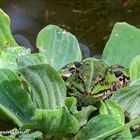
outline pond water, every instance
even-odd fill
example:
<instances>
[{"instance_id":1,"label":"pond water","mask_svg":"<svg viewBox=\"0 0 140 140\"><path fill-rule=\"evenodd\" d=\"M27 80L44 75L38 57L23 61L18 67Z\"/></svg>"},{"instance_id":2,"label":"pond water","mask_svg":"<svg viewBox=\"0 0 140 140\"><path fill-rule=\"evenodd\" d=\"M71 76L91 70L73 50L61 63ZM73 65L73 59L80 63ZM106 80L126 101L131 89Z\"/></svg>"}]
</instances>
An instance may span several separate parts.
<instances>
[{"instance_id":1,"label":"pond water","mask_svg":"<svg viewBox=\"0 0 140 140\"><path fill-rule=\"evenodd\" d=\"M106 43L110 35L113 26L116 22L120 21L124 21L136 26L136 27L140 27L140 0L119 0L115 1L109 0L76 0L78 1L70 0L72 1L64 0L35 0L37 1L32 0L28 1L16 0L0 0L0 7L10 16L11 20L11 29L14 36L19 44L28 46L34 51L36 51L35 47L35 43L36 37L39 31L44 27L49 24L54 24L59 26L73 33L81 43L87 46L90 50L90 55L92 56L101 54Z\"/></svg>"}]
</instances>

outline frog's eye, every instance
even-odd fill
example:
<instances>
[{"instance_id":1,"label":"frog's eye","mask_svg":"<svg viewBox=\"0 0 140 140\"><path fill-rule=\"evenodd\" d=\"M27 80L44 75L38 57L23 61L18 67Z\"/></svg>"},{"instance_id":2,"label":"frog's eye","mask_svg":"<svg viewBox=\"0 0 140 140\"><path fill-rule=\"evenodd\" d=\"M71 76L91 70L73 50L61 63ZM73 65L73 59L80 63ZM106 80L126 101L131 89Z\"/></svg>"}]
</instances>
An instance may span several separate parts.
<instances>
[{"instance_id":1,"label":"frog's eye","mask_svg":"<svg viewBox=\"0 0 140 140\"><path fill-rule=\"evenodd\" d=\"M66 66L63 67L61 71L69 72L73 73L74 72L76 68L74 67L70 67L66 65Z\"/></svg>"},{"instance_id":2,"label":"frog's eye","mask_svg":"<svg viewBox=\"0 0 140 140\"><path fill-rule=\"evenodd\" d=\"M62 77L65 81L71 76L72 76L72 75L76 70L77 68L81 66L81 63L77 62L72 63L68 64L62 68L59 72Z\"/></svg>"},{"instance_id":3,"label":"frog's eye","mask_svg":"<svg viewBox=\"0 0 140 140\"><path fill-rule=\"evenodd\" d=\"M121 71L114 71L115 76L118 77L122 76L124 73Z\"/></svg>"},{"instance_id":4,"label":"frog's eye","mask_svg":"<svg viewBox=\"0 0 140 140\"><path fill-rule=\"evenodd\" d=\"M62 69L67 71L67 69L68 71L70 67L68 67L67 65L62 68Z\"/></svg>"},{"instance_id":5,"label":"frog's eye","mask_svg":"<svg viewBox=\"0 0 140 140\"><path fill-rule=\"evenodd\" d=\"M73 74L71 72L67 71L63 70L65 71L61 71L61 75L64 81L65 81Z\"/></svg>"}]
</instances>

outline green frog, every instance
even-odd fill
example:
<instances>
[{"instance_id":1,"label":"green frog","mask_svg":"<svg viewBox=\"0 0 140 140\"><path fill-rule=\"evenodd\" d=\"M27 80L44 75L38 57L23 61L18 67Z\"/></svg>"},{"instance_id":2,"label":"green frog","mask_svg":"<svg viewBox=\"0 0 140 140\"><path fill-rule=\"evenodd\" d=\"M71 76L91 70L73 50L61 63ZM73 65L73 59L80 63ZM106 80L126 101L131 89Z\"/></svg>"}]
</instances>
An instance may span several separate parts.
<instances>
[{"instance_id":1,"label":"green frog","mask_svg":"<svg viewBox=\"0 0 140 140\"><path fill-rule=\"evenodd\" d=\"M83 105L87 105L91 104L92 105L96 103L96 102L110 97L116 90L120 89L129 84L129 79L128 70L122 66L118 65L114 65L110 67L103 61L101 60L94 60L90 59L92 60L85 60L84 62L78 63L80 62L76 62L66 65L60 72L60 73L65 81L66 86L67 88L67 92L69 96L75 96L77 99L79 104L80 103Z\"/></svg>"}]
</instances>

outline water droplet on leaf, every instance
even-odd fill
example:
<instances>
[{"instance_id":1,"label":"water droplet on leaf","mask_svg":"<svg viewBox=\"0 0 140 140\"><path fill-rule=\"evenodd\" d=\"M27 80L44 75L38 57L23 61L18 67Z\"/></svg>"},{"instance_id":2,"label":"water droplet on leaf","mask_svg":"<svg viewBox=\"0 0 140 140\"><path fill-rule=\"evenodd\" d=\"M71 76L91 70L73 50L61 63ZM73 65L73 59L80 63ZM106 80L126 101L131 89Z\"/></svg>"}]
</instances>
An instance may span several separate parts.
<instances>
[{"instance_id":1,"label":"water droplet on leaf","mask_svg":"<svg viewBox=\"0 0 140 140\"><path fill-rule=\"evenodd\" d=\"M63 30L62 34L65 34L66 32L67 31Z\"/></svg>"}]
</instances>

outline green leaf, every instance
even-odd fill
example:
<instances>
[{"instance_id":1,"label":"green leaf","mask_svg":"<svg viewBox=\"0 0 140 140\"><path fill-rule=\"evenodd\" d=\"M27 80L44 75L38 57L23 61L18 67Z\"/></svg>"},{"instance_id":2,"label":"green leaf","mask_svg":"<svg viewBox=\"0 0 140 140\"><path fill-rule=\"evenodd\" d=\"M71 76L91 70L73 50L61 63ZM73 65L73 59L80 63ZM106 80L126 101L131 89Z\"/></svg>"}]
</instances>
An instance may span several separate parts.
<instances>
[{"instance_id":1,"label":"green leaf","mask_svg":"<svg viewBox=\"0 0 140 140\"><path fill-rule=\"evenodd\" d=\"M30 51L22 47L21 47L17 46L19 47L5 48L0 54L0 68L6 68L16 71L17 67L16 60L17 62L18 57L22 56L26 54L30 53Z\"/></svg>"},{"instance_id":2,"label":"green leaf","mask_svg":"<svg viewBox=\"0 0 140 140\"><path fill-rule=\"evenodd\" d=\"M39 131L36 131L34 132L27 134L29 133L25 134L27 133L24 134L23 132L23 134L19 136L20 140L34 140L38 138L42 138L43 133Z\"/></svg>"},{"instance_id":3,"label":"green leaf","mask_svg":"<svg viewBox=\"0 0 140 140\"><path fill-rule=\"evenodd\" d=\"M80 126L81 127L87 123L90 115L92 114L90 113L93 113L96 109L96 108L90 105L86 107L83 107L81 111L78 111L73 114L75 117L75 119L76 117L79 122Z\"/></svg>"},{"instance_id":4,"label":"green leaf","mask_svg":"<svg viewBox=\"0 0 140 140\"><path fill-rule=\"evenodd\" d=\"M138 118L133 120L124 125L122 125L111 130L106 133L103 133L95 138L89 139L90 140L104 140L106 138L111 138L109 137L114 135L116 137L117 136L118 137L121 131L122 132L126 127L130 127L128 128L138 125L140 125L140 117ZM118 132L118 136L116 135Z\"/></svg>"},{"instance_id":5,"label":"green leaf","mask_svg":"<svg viewBox=\"0 0 140 140\"><path fill-rule=\"evenodd\" d=\"M39 53L34 53L36 54L30 54L24 55L18 58L17 66L19 70L20 68L30 65L41 64L45 63L44 64L46 63L46 57L43 55Z\"/></svg>"},{"instance_id":6,"label":"green leaf","mask_svg":"<svg viewBox=\"0 0 140 140\"><path fill-rule=\"evenodd\" d=\"M66 108L67 107L63 107L59 109L47 110L37 109L35 113L34 120L34 121L36 128L37 128L50 135L55 136L66 136L68 135L77 133L80 127L78 122L76 118L70 114Z\"/></svg>"},{"instance_id":7,"label":"green leaf","mask_svg":"<svg viewBox=\"0 0 140 140\"><path fill-rule=\"evenodd\" d=\"M45 55L47 59L47 63L51 65L54 69L59 70L64 66L69 63L76 61L81 61L82 57L80 49L79 44L75 36L68 32L54 25L49 25L47 26L39 32L37 39L37 46L39 50L39 52Z\"/></svg>"},{"instance_id":8,"label":"green leaf","mask_svg":"<svg viewBox=\"0 0 140 140\"><path fill-rule=\"evenodd\" d=\"M136 136L138 137L133 138L133 140L140 140L140 136Z\"/></svg>"},{"instance_id":9,"label":"green leaf","mask_svg":"<svg viewBox=\"0 0 140 140\"><path fill-rule=\"evenodd\" d=\"M110 99L110 100L114 101L120 105L127 114L127 116L131 119L132 119L136 118L140 116L140 101L139 103L140 99L140 84L138 85L129 86L115 92Z\"/></svg>"},{"instance_id":10,"label":"green leaf","mask_svg":"<svg viewBox=\"0 0 140 140\"><path fill-rule=\"evenodd\" d=\"M13 37L12 36L10 29L10 20L8 16L4 12L1 8L0 11L0 48L16 46L18 46Z\"/></svg>"},{"instance_id":11,"label":"green leaf","mask_svg":"<svg viewBox=\"0 0 140 140\"><path fill-rule=\"evenodd\" d=\"M122 133L117 133L115 134L110 136L102 140L122 140ZM91 138L90 140L92 140ZM97 140L98 140L98 139L97 138ZM99 140L100 140L100 139L99 138Z\"/></svg>"},{"instance_id":12,"label":"green leaf","mask_svg":"<svg viewBox=\"0 0 140 140\"><path fill-rule=\"evenodd\" d=\"M122 108L120 107L121 106L116 103L112 101L108 100L104 101L106 102L101 102L101 106L99 110L100 112L100 114L107 114L113 116L119 123L123 125L125 122L125 118Z\"/></svg>"},{"instance_id":13,"label":"green leaf","mask_svg":"<svg viewBox=\"0 0 140 140\"><path fill-rule=\"evenodd\" d=\"M0 126L2 122L3 123L8 121L8 117L7 117L4 112L0 107Z\"/></svg>"},{"instance_id":14,"label":"green leaf","mask_svg":"<svg viewBox=\"0 0 140 140\"><path fill-rule=\"evenodd\" d=\"M65 104L70 113L74 115L77 120L79 121L80 127L86 124L88 120L88 119L92 112L93 113L96 109L96 108L90 105L86 107L83 107L80 112L79 110L78 112L77 107L77 101L75 97L67 97L65 100Z\"/></svg>"},{"instance_id":15,"label":"green leaf","mask_svg":"<svg viewBox=\"0 0 140 140\"><path fill-rule=\"evenodd\" d=\"M123 140L132 140L132 137L131 133L130 128L126 126L122 133L122 136Z\"/></svg>"},{"instance_id":16,"label":"green leaf","mask_svg":"<svg viewBox=\"0 0 140 140\"><path fill-rule=\"evenodd\" d=\"M5 136L1 136L0 134L0 140L7 140L9 139Z\"/></svg>"},{"instance_id":17,"label":"green leaf","mask_svg":"<svg viewBox=\"0 0 140 140\"><path fill-rule=\"evenodd\" d=\"M28 85L31 89L32 93L31 94L34 104L35 108L48 109L55 109L64 106L64 100L66 96L66 87L65 87L63 79L61 77L50 65L46 64L40 64L36 65L33 65L27 66L23 68L19 69L20 72L24 77Z\"/></svg>"},{"instance_id":18,"label":"green leaf","mask_svg":"<svg viewBox=\"0 0 140 140\"><path fill-rule=\"evenodd\" d=\"M24 124L30 123L31 121L31 117L32 117L34 113L33 104L30 96L22 87L20 80L16 74L10 70L6 69L0 69L0 109L3 110L3 111L8 118L18 125L21 126ZM1 111L0 113L2 113Z\"/></svg>"},{"instance_id":19,"label":"green leaf","mask_svg":"<svg viewBox=\"0 0 140 140\"><path fill-rule=\"evenodd\" d=\"M133 140L139 140L140 138L140 134L138 129L137 131L133 132L132 131Z\"/></svg>"},{"instance_id":20,"label":"green leaf","mask_svg":"<svg viewBox=\"0 0 140 140\"><path fill-rule=\"evenodd\" d=\"M139 79L132 81L129 86L138 85L140 85L140 79Z\"/></svg>"},{"instance_id":21,"label":"green leaf","mask_svg":"<svg viewBox=\"0 0 140 140\"><path fill-rule=\"evenodd\" d=\"M122 131L122 132L114 134L109 137L108 137L104 140L133 140L132 137L130 129L126 124L124 128Z\"/></svg>"},{"instance_id":22,"label":"green leaf","mask_svg":"<svg viewBox=\"0 0 140 140\"><path fill-rule=\"evenodd\" d=\"M140 78L140 55L139 55L135 57L131 62L129 70L130 78L130 80L136 80Z\"/></svg>"},{"instance_id":23,"label":"green leaf","mask_svg":"<svg viewBox=\"0 0 140 140\"><path fill-rule=\"evenodd\" d=\"M99 59L92 57L88 57L90 58L85 58L83 61L83 62L88 60L93 61L99 61Z\"/></svg>"},{"instance_id":24,"label":"green leaf","mask_svg":"<svg viewBox=\"0 0 140 140\"><path fill-rule=\"evenodd\" d=\"M111 132L114 129L120 126L120 125L116 119L113 119L115 118L109 115L102 114L100 115L99 115L95 117L88 121L88 122L78 133L76 137L76 140L87 140L92 138L97 139L95 138L103 134L107 134Z\"/></svg>"},{"instance_id":25,"label":"green leaf","mask_svg":"<svg viewBox=\"0 0 140 140\"><path fill-rule=\"evenodd\" d=\"M140 46L139 48L140 42L140 30L126 23L122 22L123 23L117 23L115 24L110 37L107 43L103 52L103 53L102 57L105 62L110 65L117 64L119 64L128 68L129 67L131 62L133 58L139 54L140 54Z\"/></svg>"},{"instance_id":26,"label":"green leaf","mask_svg":"<svg viewBox=\"0 0 140 140\"><path fill-rule=\"evenodd\" d=\"M71 114L72 113L78 112L77 111L77 101L75 97L67 97L65 100L65 105Z\"/></svg>"}]
</instances>

